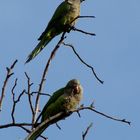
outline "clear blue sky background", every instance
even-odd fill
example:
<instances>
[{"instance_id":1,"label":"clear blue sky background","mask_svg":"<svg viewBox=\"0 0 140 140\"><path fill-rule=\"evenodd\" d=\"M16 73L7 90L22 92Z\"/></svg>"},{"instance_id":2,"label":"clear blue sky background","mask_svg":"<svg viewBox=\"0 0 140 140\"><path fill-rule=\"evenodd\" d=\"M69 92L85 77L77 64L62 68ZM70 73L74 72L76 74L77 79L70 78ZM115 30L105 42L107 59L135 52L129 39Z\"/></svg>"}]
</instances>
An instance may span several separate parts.
<instances>
[{"instance_id":1,"label":"clear blue sky background","mask_svg":"<svg viewBox=\"0 0 140 140\"><path fill-rule=\"evenodd\" d=\"M65 140L65 139L69 140L73 139L77 140L81 140L81 134L90 123L93 122L93 126L88 135L86 140L127 140L140 140L140 113L139 109L140 103L140 40L140 0L108 0L104 1L98 0L86 0L81 6L81 15L92 15L96 16L96 19L80 19L76 25L76 27L87 31L94 32L98 35L95 37L88 36L77 32L72 32L67 36L66 43L72 43L77 51L83 59L94 67L99 77L105 81L103 86L98 82L92 74L92 72L79 61L73 53L71 49L62 46L57 53L51 64L47 77L46 83L44 88L44 92L51 93L57 89L64 86L68 80L75 78L79 79L84 88L84 97L81 103L88 105L94 100L96 109L103 112L119 118L125 118L133 123L131 126L118 122L113 121L89 111L82 111L81 114L82 118L79 118L75 113L64 121L58 122L62 129L61 132L55 125L50 127L44 134L49 137L50 140ZM43 51L38 57L34 59L31 63L24 65L27 55L31 52L38 42L37 39L44 30L56 7L60 4L62 0L42 0L38 1L30 0L26 0L22 1L16 0L11 1L7 0L1 0L0 5L0 86L1 88L6 74L6 67L10 65L17 58L18 62L14 70L15 74L10 80L7 88L3 106L3 110L0 114L0 125L11 121L10 113L12 104L10 91L14 83L14 79L18 77L18 85L16 89L16 94L19 94L23 89L27 87L27 82L24 73L26 71L34 84L32 90L36 91L46 62L50 54L60 37L61 36L56 37ZM27 134L27 133L18 128L11 128L0 130L0 140L23 140ZM18 122L30 122L31 116L28 106L27 97L23 97L16 110L16 118ZM41 108L47 102L48 97L41 97Z\"/></svg>"}]
</instances>

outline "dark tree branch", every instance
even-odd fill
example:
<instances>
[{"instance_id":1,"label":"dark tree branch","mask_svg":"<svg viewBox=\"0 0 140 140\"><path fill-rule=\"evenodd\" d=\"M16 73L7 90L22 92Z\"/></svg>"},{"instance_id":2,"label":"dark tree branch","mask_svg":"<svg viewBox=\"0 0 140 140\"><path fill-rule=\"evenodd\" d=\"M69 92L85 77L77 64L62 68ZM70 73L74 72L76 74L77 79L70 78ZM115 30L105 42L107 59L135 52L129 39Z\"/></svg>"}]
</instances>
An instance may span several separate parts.
<instances>
[{"instance_id":1,"label":"dark tree branch","mask_svg":"<svg viewBox=\"0 0 140 140\"><path fill-rule=\"evenodd\" d=\"M82 140L86 140L85 139L90 129L93 125L93 123L89 123L91 124L86 128L85 132L82 133Z\"/></svg>"},{"instance_id":2,"label":"dark tree branch","mask_svg":"<svg viewBox=\"0 0 140 140\"><path fill-rule=\"evenodd\" d=\"M34 84L30 82L30 78L26 72L25 71L25 75L27 79L28 87L27 93L28 97L28 99L30 107L32 114L32 124L34 120L33 118L34 114L35 114L32 101L31 97L31 93L30 89L31 91L31 86Z\"/></svg>"},{"instance_id":3,"label":"dark tree branch","mask_svg":"<svg viewBox=\"0 0 140 140\"><path fill-rule=\"evenodd\" d=\"M72 23L76 20L80 18L95 18L95 16L78 16L74 18L71 22Z\"/></svg>"},{"instance_id":4,"label":"dark tree branch","mask_svg":"<svg viewBox=\"0 0 140 140\"><path fill-rule=\"evenodd\" d=\"M21 128L24 130L28 133L30 133L32 131L30 130L25 127L21 125L17 126Z\"/></svg>"},{"instance_id":5,"label":"dark tree branch","mask_svg":"<svg viewBox=\"0 0 140 140\"><path fill-rule=\"evenodd\" d=\"M51 95L46 93L41 92L43 93L41 93L34 91L30 93L32 94L30 95L37 94L39 93L40 95L47 96L51 97Z\"/></svg>"},{"instance_id":6,"label":"dark tree branch","mask_svg":"<svg viewBox=\"0 0 140 140\"><path fill-rule=\"evenodd\" d=\"M16 127L27 126L32 126L34 124L30 123L10 123L8 124L0 125L0 129L12 127Z\"/></svg>"},{"instance_id":7,"label":"dark tree branch","mask_svg":"<svg viewBox=\"0 0 140 140\"><path fill-rule=\"evenodd\" d=\"M91 33L84 31L80 29L78 29L73 26L71 27L70 27L69 31L66 32L70 32L71 30L80 32L88 35L95 36L96 34L95 33ZM78 16L74 18L71 22L72 23L79 18L95 18L95 16ZM82 2L82 1L81 0L81 2Z\"/></svg>"},{"instance_id":8,"label":"dark tree branch","mask_svg":"<svg viewBox=\"0 0 140 140\"><path fill-rule=\"evenodd\" d=\"M127 119L120 119L113 117L101 112L96 110L92 107L91 106L87 107L82 106L77 109L72 111L73 112L75 112L83 110L90 110L100 115L112 120L117 121L124 123L126 123L130 125L131 123L132 122L125 120Z\"/></svg>"},{"instance_id":9,"label":"dark tree branch","mask_svg":"<svg viewBox=\"0 0 140 140\"><path fill-rule=\"evenodd\" d=\"M17 127L21 128L28 133L31 133L31 130L28 129L24 126L31 126L34 124L30 123L8 123L10 124L0 125L0 129L4 129L5 127L5 129L11 127ZM45 140L49 139L41 135L39 136Z\"/></svg>"},{"instance_id":10,"label":"dark tree branch","mask_svg":"<svg viewBox=\"0 0 140 140\"><path fill-rule=\"evenodd\" d=\"M80 61L89 68L91 69L96 79L102 84L105 82L101 80L100 80L95 71L93 67L85 62L79 55L71 44L67 44L63 42L63 45L68 47L72 48L73 51Z\"/></svg>"},{"instance_id":11,"label":"dark tree branch","mask_svg":"<svg viewBox=\"0 0 140 140\"><path fill-rule=\"evenodd\" d=\"M34 133L38 132L41 128L42 131L42 128L45 128L43 127L47 128L51 125L58 122L59 121L64 119L72 114L72 113L81 111L82 110L90 110L98 114L110 119L121 122L126 123L130 125L131 122L127 121L124 119L120 119L112 117L96 110L92 107L91 106L85 107L83 105L78 108L70 112L64 113L65 112L61 112L57 114L56 115L51 117L40 124L34 129L32 131L28 130L25 128L22 127L27 126L32 126L35 124L29 123L11 123L3 125L0 125L0 129L4 128L13 127L20 127L22 128L25 130L26 129L27 132L30 133L27 137L28 138L29 138L33 137ZM85 137L87 134L90 128L89 126L83 135L84 134L83 138L85 138Z\"/></svg>"},{"instance_id":12,"label":"dark tree branch","mask_svg":"<svg viewBox=\"0 0 140 140\"><path fill-rule=\"evenodd\" d=\"M9 79L14 73L12 71L18 60L15 60L14 62L10 67L9 69L7 66L6 71L7 69L7 74L3 84L2 89L0 100L0 112L2 109L2 104L5 94L5 90Z\"/></svg>"},{"instance_id":13,"label":"dark tree branch","mask_svg":"<svg viewBox=\"0 0 140 140\"><path fill-rule=\"evenodd\" d=\"M83 106L83 105L78 108L72 111L65 113L67 112L63 113L65 112L61 112L53 116L48 119L47 119L36 127L26 138L27 139L31 138L30 139L37 135L37 137L39 137L38 132L41 132L39 131L45 128L46 129L51 125L57 122L66 118L72 114L72 113L81 111L82 110L90 110L98 114L110 119L121 122L126 123L130 125L131 122L124 120L126 119L121 119L115 118L111 116L105 114L96 110L91 106L93 105L86 107ZM87 134L91 126L89 127L88 128L84 135L85 135L84 137L84 139Z\"/></svg>"},{"instance_id":14,"label":"dark tree branch","mask_svg":"<svg viewBox=\"0 0 140 140\"><path fill-rule=\"evenodd\" d=\"M12 120L14 124L15 122L14 113L16 104L15 103L15 95L14 90L17 85L17 79L15 79L15 83L13 87L11 92L12 92L13 105L12 111L11 114Z\"/></svg>"},{"instance_id":15,"label":"dark tree branch","mask_svg":"<svg viewBox=\"0 0 140 140\"><path fill-rule=\"evenodd\" d=\"M35 115L33 116L33 120L34 124L37 117L37 114L39 110L39 104L40 94L38 93L41 93L45 80L45 78L47 74L49 66L51 62L51 61L55 55L56 51L60 48L60 46L65 38L67 38L65 36L66 32L64 32L61 37L59 41L54 49L51 54L45 68L43 73L39 87L38 92L36 99L35 106Z\"/></svg>"},{"instance_id":16,"label":"dark tree branch","mask_svg":"<svg viewBox=\"0 0 140 140\"><path fill-rule=\"evenodd\" d=\"M71 26L71 30L80 32L87 35L96 36L96 34L95 33L91 33L84 31L80 29L78 29L73 26L72 28Z\"/></svg>"},{"instance_id":17,"label":"dark tree branch","mask_svg":"<svg viewBox=\"0 0 140 140\"><path fill-rule=\"evenodd\" d=\"M57 122L56 121L56 125L59 130L61 130L61 128Z\"/></svg>"},{"instance_id":18,"label":"dark tree branch","mask_svg":"<svg viewBox=\"0 0 140 140\"><path fill-rule=\"evenodd\" d=\"M95 16L79 16L76 18L95 18Z\"/></svg>"},{"instance_id":19,"label":"dark tree branch","mask_svg":"<svg viewBox=\"0 0 140 140\"><path fill-rule=\"evenodd\" d=\"M16 105L20 100L20 99L25 92L25 90L22 91L19 95L16 101L15 96L15 95L14 91L17 85L17 79L15 79L15 83L13 87L11 92L12 92L13 105L11 115L13 124L15 124L15 119L14 114Z\"/></svg>"}]
</instances>

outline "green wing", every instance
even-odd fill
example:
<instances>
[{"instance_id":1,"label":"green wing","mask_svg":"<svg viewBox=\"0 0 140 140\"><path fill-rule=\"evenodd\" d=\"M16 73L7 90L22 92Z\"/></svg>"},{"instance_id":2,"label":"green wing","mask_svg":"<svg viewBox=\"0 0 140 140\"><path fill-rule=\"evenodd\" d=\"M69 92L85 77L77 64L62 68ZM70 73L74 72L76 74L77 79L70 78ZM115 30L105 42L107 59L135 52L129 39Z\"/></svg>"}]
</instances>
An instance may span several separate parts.
<instances>
[{"instance_id":1,"label":"green wing","mask_svg":"<svg viewBox=\"0 0 140 140\"><path fill-rule=\"evenodd\" d=\"M41 117L40 116L44 117L45 114L46 116L46 109L53 103L62 95L63 95L64 91L65 88L62 88L60 89L55 92L54 93L49 100L45 106L40 114L38 119L37 120ZM46 128L46 123L45 125L43 124L42 123L41 127L36 127L38 128L34 130L23 140L35 140ZM44 119L43 120L44 122Z\"/></svg>"},{"instance_id":2,"label":"green wing","mask_svg":"<svg viewBox=\"0 0 140 140\"><path fill-rule=\"evenodd\" d=\"M43 114L46 110L50 104L54 103L60 96L64 94L64 89L66 88L62 88L60 89L53 93L53 94L49 100L44 107L41 113L43 116Z\"/></svg>"},{"instance_id":3,"label":"green wing","mask_svg":"<svg viewBox=\"0 0 140 140\"><path fill-rule=\"evenodd\" d=\"M66 2L65 1L61 3L56 10L51 19L50 22L49 22L47 27L40 37L39 36L38 40L41 40L48 31L54 27L60 24L59 23L63 17L64 18L66 17L64 15L69 12L70 8L70 5Z\"/></svg>"}]
</instances>

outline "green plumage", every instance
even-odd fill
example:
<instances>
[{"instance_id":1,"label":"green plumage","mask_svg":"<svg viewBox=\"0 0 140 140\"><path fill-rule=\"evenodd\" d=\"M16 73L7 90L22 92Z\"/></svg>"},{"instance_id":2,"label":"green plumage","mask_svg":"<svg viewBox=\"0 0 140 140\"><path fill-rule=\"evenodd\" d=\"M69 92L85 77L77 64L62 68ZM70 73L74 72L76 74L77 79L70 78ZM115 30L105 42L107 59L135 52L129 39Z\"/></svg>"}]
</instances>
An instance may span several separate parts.
<instances>
[{"instance_id":1,"label":"green plumage","mask_svg":"<svg viewBox=\"0 0 140 140\"><path fill-rule=\"evenodd\" d=\"M41 117L41 123L42 123L46 120L55 115L61 112L67 112L71 111L76 108L79 104L82 98L83 90L81 85L79 81L75 79L71 80L70 80L65 87L62 88L53 93L53 94L49 100L44 107L37 120ZM35 140L39 135L43 133L43 132L46 128L46 126L44 124L43 127L42 127L36 132L27 137L26 140Z\"/></svg>"},{"instance_id":2,"label":"green plumage","mask_svg":"<svg viewBox=\"0 0 140 140\"><path fill-rule=\"evenodd\" d=\"M63 112L65 112L75 109L76 107L79 103L82 97L82 88L79 81L74 79L74 80L69 81L67 85L66 86L66 87L60 89L54 93L43 109L41 115L42 113L42 117L41 122L42 122L47 118L53 116L58 113L62 111Z\"/></svg>"},{"instance_id":3,"label":"green plumage","mask_svg":"<svg viewBox=\"0 0 140 140\"><path fill-rule=\"evenodd\" d=\"M45 30L39 38L38 40L40 41L33 51L30 53L27 59L26 63L28 63L30 61L39 54L44 47L56 36L65 31L69 31L67 30L76 23L74 22L76 21L72 22L78 15L79 17L80 11L80 0L66 0L60 4L56 10L49 23L48 24L47 28Z\"/></svg>"}]
</instances>

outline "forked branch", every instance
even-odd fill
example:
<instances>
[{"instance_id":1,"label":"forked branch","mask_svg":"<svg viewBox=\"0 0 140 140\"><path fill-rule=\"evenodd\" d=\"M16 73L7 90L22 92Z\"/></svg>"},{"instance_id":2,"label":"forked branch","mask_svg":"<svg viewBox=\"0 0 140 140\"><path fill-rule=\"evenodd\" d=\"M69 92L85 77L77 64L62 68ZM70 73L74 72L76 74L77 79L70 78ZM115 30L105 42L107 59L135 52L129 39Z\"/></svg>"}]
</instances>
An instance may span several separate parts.
<instances>
[{"instance_id":1,"label":"forked branch","mask_svg":"<svg viewBox=\"0 0 140 140\"><path fill-rule=\"evenodd\" d=\"M0 98L0 112L2 109L2 104L5 94L6 87L9 79L14 73L12 71L18 60L15 60L11 66L10 67L9 69L7 66L6 71L7 69L7 74L2 87L2 90Z\"/></svg>"}]
</instances>

